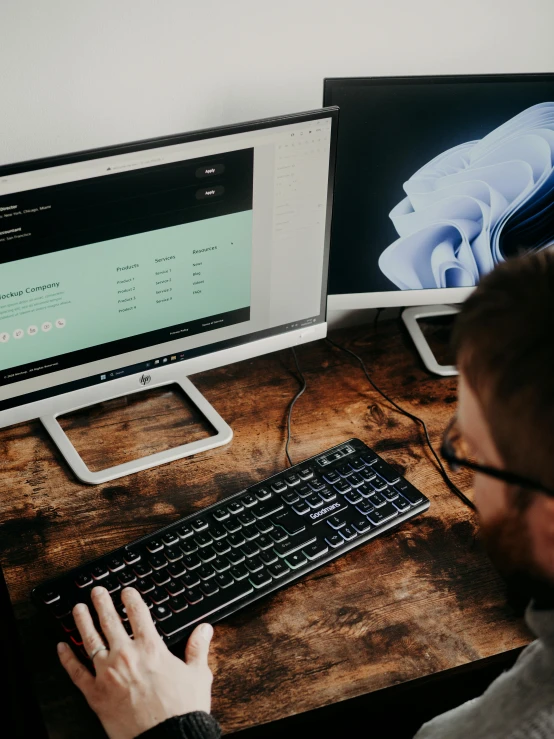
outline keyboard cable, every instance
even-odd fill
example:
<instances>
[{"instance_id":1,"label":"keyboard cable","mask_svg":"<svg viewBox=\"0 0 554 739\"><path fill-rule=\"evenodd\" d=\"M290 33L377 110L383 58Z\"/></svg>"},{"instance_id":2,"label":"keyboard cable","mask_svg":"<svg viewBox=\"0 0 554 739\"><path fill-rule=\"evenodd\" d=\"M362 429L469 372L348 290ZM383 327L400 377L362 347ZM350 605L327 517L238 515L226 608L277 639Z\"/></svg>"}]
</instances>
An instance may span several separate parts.
<instances>
[{"instance_id":1,"label":"keyboard cable","mask_svg":"<svg viewBox=\"0 0 554 739\"><path fill-rule=\"evenodd\" d=\"M295 395L288 407L287 416L287 436L285 449L285 453L290 466L291 468L294 464L289 453L289 445L291 438L291 421L293 408L296 402L305 391L307 386L305 377L300 367L295 349L294 347L291 347L291 351L294 358L296 369L302 384L301 387Z\"/></svg>"},{"instance_id":2,"label":"keyboard cable","mask_svg":"<svg viewBox=\"0 0 554 739\"><path fill-rule=\"evenodd\" d=\"M475 505L457 486L450 478L443 464L432 445L426 424L423 419L404 409L393 400L384 392L378 387L370 375L363 359L357 354L351 350L338 344L327 336L326 341L333 346L340 350L354 357L360 364L370 385L392 406L399 412L422 426L427 444L438 466L440 473L448 487L472 510L476 511Z\"/></svg>"}]
</instances>

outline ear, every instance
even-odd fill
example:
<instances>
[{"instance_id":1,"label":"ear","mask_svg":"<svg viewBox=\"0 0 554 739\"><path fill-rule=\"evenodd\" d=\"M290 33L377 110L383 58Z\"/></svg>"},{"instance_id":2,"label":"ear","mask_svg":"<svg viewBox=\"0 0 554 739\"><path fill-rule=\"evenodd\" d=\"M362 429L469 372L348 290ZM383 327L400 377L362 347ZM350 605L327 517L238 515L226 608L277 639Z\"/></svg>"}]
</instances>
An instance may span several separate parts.
<instances>
[{"instance_id":1,"label":"ear","mask_svg":"<svg viewBox=\"0 0 554 739\"><path fill-rule=\"evenodd\" d=\"M554 580L554 498L536 492L535 498L527 510L529 529L531 537L533 550L533 557L544 573Z\"/></svg>"}]
</instances>

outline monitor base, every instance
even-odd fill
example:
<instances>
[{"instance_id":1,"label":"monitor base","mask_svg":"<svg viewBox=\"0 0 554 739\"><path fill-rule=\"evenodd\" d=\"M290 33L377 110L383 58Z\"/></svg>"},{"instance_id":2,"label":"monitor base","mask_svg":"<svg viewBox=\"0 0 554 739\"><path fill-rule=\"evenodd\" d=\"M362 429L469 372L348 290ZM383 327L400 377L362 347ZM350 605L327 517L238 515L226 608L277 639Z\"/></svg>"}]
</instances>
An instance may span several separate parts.
<instances>
[{"instance_id":1,"label":"monitor base","mask_svg":"<svg viewBox=\"0 0 554 739\"><path fill-rule=\"evenodd\" d=\"M458 374L457 368L453 365L443 365L439 364L432 351L417 321L422 318L456 314L460 310L457 306L451 305L429 305L425 306L417 306L404 309L402 313L402 319L418 351L425 366L433 373L442 376L453 376Z\"/></svg>"},{"instance_id":2,"label":"monitor base","mask_svg":"<svg viewBox=\"0 0 554 739\"><path fill-rule=\"evenodd\" d=\"M98 471L91 471L87 466L58 422L57 417L85 408L87 404L63 407L54 415L42 416L40 420L77 478L86 484L100 484L159 465L217 447L230 442L233 436L233 431L186 376L180 374L175 377L157 384L157 386L177 384L217 432L212 436L182 445ZM122 394L108 395L104 400L110 400ZM147 388L140 388L137 392Z\"/></svg>"}]
</instances>

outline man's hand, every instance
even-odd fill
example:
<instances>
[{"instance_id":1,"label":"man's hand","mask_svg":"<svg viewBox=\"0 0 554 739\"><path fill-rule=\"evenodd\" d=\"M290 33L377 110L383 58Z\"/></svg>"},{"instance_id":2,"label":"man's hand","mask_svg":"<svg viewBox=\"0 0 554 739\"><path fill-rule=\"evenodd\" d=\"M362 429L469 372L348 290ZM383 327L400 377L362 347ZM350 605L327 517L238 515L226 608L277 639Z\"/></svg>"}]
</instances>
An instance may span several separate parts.
<instances>
[{"instance_id":1,"label":"man's hand","mask_svg":"<svg viewBox=\"0 0 554 739\"><path fill-rule=\"evenodd\" d=\"M110 739L131 739L168 718L197 710L210 711L212 675L207 662L209 646L213 631L209 624L201 624L192 633L186 646L185 663L171 653L157 632L149 610L136 589L127 588L122 591L122 597L135 639L129 637L106 589L96 586L92 591L92 598L108 648L98 650L105 642L96 629L87 605L81 603L75 606L73 614L85 648L89 656L94 655L93 661L96 677L81 663L65 642L58 645L60 661L74 683L82 692L91 708L96 712Z\"/></svg>"}]
</instances>

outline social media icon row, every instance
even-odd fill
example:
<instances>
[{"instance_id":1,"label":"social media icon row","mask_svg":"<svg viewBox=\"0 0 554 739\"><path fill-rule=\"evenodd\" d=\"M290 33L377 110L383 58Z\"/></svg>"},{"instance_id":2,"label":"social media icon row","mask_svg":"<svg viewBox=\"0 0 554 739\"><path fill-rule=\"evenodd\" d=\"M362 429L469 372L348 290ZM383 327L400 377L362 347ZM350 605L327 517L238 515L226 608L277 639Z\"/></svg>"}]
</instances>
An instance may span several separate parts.
<instances>
[{"instance_id":1,"label":"social media icon row","mask_svg":"<svg viewBox=\"0 0 554 739\"><path fill-rule=\"evenodd\" d=\"M6 343L13 336L14 339L19 339L23 338L25 334L25 330L21 328L13 330L12 334L5 332L0 332L0 343ZM54 327L61 329L66 326L66 320L63 318L59 318L53 323L47 320L42 324L41 329L45 333L50 331ZM30 336L34 336L39 332L39 328L35 325L32 325L27 328L27 334Z\"/></svg>"}]
</instances>

